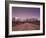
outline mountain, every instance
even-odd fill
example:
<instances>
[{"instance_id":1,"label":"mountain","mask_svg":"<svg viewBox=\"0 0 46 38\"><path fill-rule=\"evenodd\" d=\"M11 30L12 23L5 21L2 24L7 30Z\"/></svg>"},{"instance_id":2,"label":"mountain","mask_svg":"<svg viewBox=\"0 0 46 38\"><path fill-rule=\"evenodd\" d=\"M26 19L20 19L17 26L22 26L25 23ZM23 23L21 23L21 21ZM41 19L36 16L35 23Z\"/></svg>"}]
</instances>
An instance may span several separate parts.
<instances>
[{"instance_id":1,"label":"mountain","mask_svg":"<svg viewBox=\"0 0 46 38\"><path fill-rule=\"evenodd\" d=\"M17 17L13 17L12 20L13 21L37 21L35 20L40 21L40 19L36 18L28 18L24 19L26 18Z\"/></svg>"}]
</instances>

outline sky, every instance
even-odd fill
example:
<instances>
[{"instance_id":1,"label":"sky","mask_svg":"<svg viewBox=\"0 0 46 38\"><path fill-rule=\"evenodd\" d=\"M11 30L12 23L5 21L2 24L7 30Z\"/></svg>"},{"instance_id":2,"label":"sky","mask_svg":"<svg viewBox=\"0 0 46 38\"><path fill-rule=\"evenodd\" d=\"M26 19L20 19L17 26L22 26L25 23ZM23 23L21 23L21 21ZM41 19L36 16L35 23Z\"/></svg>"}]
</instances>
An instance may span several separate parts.
<instances>
[{"instance_id":1,"label":"sky","mask_svg":"<svg viewBox=\"0 0 46 38\"><path fill-rule=\"evenodd\" d=\"M36 18L40 19L40 8L36 8L26 7L12 7L12 17L16 17L25 18Z\"/></svg>"}]
</instances>

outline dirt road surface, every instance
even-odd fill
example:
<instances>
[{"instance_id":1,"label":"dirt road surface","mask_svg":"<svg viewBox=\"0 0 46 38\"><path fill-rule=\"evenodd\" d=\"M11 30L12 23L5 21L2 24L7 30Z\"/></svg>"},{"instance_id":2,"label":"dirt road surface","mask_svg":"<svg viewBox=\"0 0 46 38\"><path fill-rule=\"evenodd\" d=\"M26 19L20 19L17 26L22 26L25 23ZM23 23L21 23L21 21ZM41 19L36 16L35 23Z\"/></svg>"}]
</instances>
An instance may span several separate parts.
<instances>
[{"instance_id":1,"label":"dirt road surface","mask_svg":"<svg viewBox=\"0 0 46 38\"><path fill-rule=\"evenodd\" d=\"M16 25L12 27L12 31L20 31L31 30L40 30L40 25L38 25L30 23L26 23L22 24Z\"/></svg>"}]
</instances>

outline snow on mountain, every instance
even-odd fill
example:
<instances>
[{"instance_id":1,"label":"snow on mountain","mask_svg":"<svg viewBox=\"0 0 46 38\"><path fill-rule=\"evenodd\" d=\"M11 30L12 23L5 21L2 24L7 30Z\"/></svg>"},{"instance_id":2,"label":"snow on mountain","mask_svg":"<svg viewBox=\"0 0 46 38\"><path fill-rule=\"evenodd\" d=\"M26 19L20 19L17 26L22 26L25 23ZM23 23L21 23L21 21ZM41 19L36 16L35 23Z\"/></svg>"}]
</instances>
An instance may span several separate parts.
<instances>
[{"instance_id":1,"label":"snow on mountain","mask_svg":"<svg viewBox=\"0 0 46 38\"><path fill-rule=\"evenodd\" d=\"M29 20L34 21L38 20L39 21L41 19L37 18L25 18L27 19L19 17L14 17L14 20L17 21L17 20L22 21L28 20L31 21Z\"/></svg>"}]
</instances>

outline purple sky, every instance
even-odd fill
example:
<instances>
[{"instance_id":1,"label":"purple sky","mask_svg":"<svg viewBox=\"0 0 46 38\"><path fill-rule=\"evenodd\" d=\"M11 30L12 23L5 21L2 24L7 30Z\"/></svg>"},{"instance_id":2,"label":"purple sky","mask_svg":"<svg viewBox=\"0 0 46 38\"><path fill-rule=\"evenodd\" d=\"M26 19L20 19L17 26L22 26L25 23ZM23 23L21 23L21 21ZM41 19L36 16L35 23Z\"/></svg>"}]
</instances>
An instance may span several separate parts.
<instances>
[{"instance_id":1,"label":"purple sky","mask_svg":"<svg viewBox=\"0 0 46 38\"><path fill-rule=\"evenodd\" d=\"M40 8L31 8L27 7L29 8L23 7L12 7L12 16L15 17L27 18L40 18Z\"/></svg>"}]
</instances>

